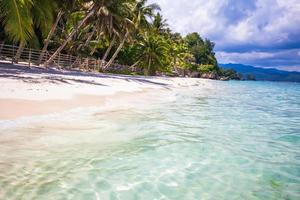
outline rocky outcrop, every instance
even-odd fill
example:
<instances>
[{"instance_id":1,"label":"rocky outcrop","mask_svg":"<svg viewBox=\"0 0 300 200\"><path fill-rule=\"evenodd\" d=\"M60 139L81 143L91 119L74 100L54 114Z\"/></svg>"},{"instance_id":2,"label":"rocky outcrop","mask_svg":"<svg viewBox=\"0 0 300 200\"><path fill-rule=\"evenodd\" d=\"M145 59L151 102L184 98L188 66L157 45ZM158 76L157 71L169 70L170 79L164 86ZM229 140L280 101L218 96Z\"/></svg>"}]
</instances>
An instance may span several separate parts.
<instances>
[{"instance_id":1,"label":"rocky outcrop","mask_svg":"<svg viewBox=\"0 0 300 200\"><path fill-rule=\"evenodd\" d=\"M209 79L218 80L220 79L219 74L218 76L217 72L211 72L207 73L202 73L200 77L201 78Z\"/></svg>"},{"instance_id":2,"label":"rocky outcrop","mask_svg":"<svg viewBox=\"0 0 300 200\"><path fill-rule=\"evenodd\" d=\"M200 72L191 72L189 76L193 78L200 78L201 76Z\"/></svg>"},{"instance_id":3,"label":"rocky outcrop","mask_svg":"<svg viewBox=\"0 0 300 200\"><path fill-rule=\"evenodd\" d=\"M230 77L223 77L225 76L219 78L221 79L218 80L225 81L229 81L230 79Z\"/></svg>"},{"instance_id":4,"label":"rocky outcrop","mask_svg":"<svg viewBox=\"0 0 300 200\"><path fill-rule=\"evenodd\" d=\"M143 71L139 68L135 68L123 65L113 64L104 71L110 73L123 74L129 74L134 73L143 74Z\"/></svg>"}]
</instances>

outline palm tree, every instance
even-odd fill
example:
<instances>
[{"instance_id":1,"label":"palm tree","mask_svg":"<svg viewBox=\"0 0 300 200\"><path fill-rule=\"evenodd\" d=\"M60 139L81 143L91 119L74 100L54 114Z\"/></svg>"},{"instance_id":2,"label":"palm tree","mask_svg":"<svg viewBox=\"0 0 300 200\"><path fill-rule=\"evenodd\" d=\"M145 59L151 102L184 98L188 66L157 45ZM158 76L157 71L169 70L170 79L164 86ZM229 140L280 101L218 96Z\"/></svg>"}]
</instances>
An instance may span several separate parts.
<instances>
[{"instance_id":1,"label":"palm tree","mask_svg":"<svg viewBox=\"0 0 300 200\"><path fill-rule=\"evenodd\" d=\"M119 13L124 13L128 12L128 3L130 3L130 1L126 0L91 0L93 1L88 1L86 4L87 9L86 13L84 17L74 29L72 30L63 43L48 60L47 63L51 63L54 59L63 49L67 44L67 43L71 41L73 37L78 31L80 29L85 25L87 24L91 24L90 20L95 16L96 17L100 15L98 14L104 13L107 17L104 18L109 20L111 21L106 20L102 23L97 23L104 27L110 28L112 31L112 21L117 20L117 21L121 21L124 17ZM97 17L96 20L98 20Z\"/></svg>"},{"instance_id":2,"label":"palm tree","mask_svg":"<svg viewBox=\"0 0 300 200\"><path fill-rule=\"evenodd\" d=\"M1 16L3 17L3 21L2 22L4 26L4 30L8 36L10 40L14 42L15 43L19 43L20 48L19 48L17 52L16 57L19 57L21 50L26 43L32 38L34 34L33 21L30 11L30 10L32 6L32 2L29 0L1 0L0 2L0 6Z\"/></svg>"},{"instance_id":3,"label":"palm tree","mask_svg":"<svg viewBox=\"0 0 300 200\"><path fill-rule=\"evenodd\" d=\"M14 42L20 42L24 43L28 42L33 35L34 34L32 18L30 14L31 2L30 0L1 0L0 5L1 17L3 17L3 21L2 21L4 28L5 31L10 39Z\"/></svg>"},{"instance_id":4,"label":"palm tree","mask_svg":"<svg viewBox=\"0 0 300 200\"><path fill-rule=\"evenodd\" d=\"M163 19L163 16L159 13L157 13L154 17L154 19L152 25L154 28L155 29L160 33L162 33L166 32L168 26L167 21L168 20Z\"/></svg>"},{"instance_id":5,"label":"palm tree","mask_svg":"<svg viewBox=\"0 0 300 200\"><path fill-rule=\"evenodd\" d=\"M51 28L45 41L44 40L44 45L42 49L42 51L40 55L38 63L40 64L41 63L45 53L47 50L50 40L55 32L57 26L63 14L63 12L64 11L60 10L57 15L55 22Z\"/></svg>"},{"instance_id":6,"label":"palm tree","mask_svg":"<svg viewBox=\"0 0 300 200\"><path fill-rule=\"evenodd\" d=\"M121 38L120 39L120 43L118 47L114 53L111 58L104 67L104 70L108 68L113 62L116 58L118 54L124 45L129 36L130 32L130 28L134 27L133 26L133 25L132 21L127 18L128 19L125 19L123 23L124 23L123 26L124 28L123 29L125 32L123 37Z\"/></svg>"},{"instance_id":7,"label":"palm tree","mask_svg":"<svg viewBox=\"0 0 300 200\"><path fill-rule=\"evenodd\" d=\"M52 62L55 58L63 49L67 44L69 42L73 39L72 38L77 32L86 22L95 12L94 4L87 12L85 16L79 23L77 27L75 27L67 37L60 47L56 50L54 54L46 61L46 65L47 65Z\"/></svg>"},{"instance_id":8,"label":"palm tree","mask_svg":"<svg viewBox=\"0 0 300 200\"><path fill-rule=\"evenodd\" d=\"M123 10L129 10L127 6L126 9L122 6L120 7L112 4L109 6L110 5L101 8L96 14L94 18L91 21L95 22L94 27L96 27L98 37L97 38L98 41L102 40L103 41L108 41L109 44L102 58L100 66L101 65L102 66L109 54L116 41L117 37L120 37L121 27L121 21L119 20L123 20L124 16L123 17L120 11ZM95 47L90 54L90 55L94 54L94 53L96 49Z\"/></svg>"},{"instance_id":9,"label":"palm tree","mask_svg":"<svg viewBox=\"0 0 300 200\"><path fill-rule=\"evenodd\" d=\"M104 69L108 68L114 61L116 58L118 54L124 45L130 34L132 32L140 30L147 28L149 28L149 23L147 19L147 18L151 18L153 17L156 10L160 10L160 8L157 4L153 4L147 5L147 0L140 0L135 3L135 4L131 11L131 16L127 17L128 18L125 17L122 23L123 25L123 29L125 32L124 36L122 37L119 45L117 49L111 58L104 67Z\"/></svg>"},{"instance_id":10,"label":"palm tree","mask_svg":"<svg viewBox=\"0 0 300 200\"><path fill-rule=\"evenodd\" d=\"M144 69L145 76L146 75L155 75L156 70L160 67L164 67L168 65L169 62L168 57L168 53L169 45L165 39L165 38L152 32L148 33L146 32L143 36L141 41L139 42L138 47L138 51L140 55L137 62L133 65L137 65L139 62Z\"/></svg>"},{"instance_id":11,"label":"palm tree","mask_svg":"<svg viewBox=\"0 0 300 200\"><path fill-rule=\"evenodd\" d=\"M147 5L147 0L139 0L136 4L134 11L135 20L135 24L139 25L140 28L150 29L150 24L148 20L149 19L153 19L154 16L156 11L160 11L161 9L159 5L155 3L154 3Z\"/></svg>"},{"instance_id":12,"label":"palm tree","mask_svg":"<svg viewBox=\"0 0 300 200\"><path fill-rule=\"evenodd\" d=\"M39 64L41 63L45 53L46 52L49 45L51 39L56 31L58 24L62 19L63 15L64 15L69 18L74 10L79 9L83 4L83 2L79 0L72 0L62 1L56 0L55 2L56 4L55 8L56 7L58 11L55 13L56 17L56 19L51 28L48 32L46 39L43 42L44 45L42 49L42 52L39 58Z\"/></svg>"},{"instance_id":13,"label":"palm tree","mask_svg":"<svg viewBox=\"0 0 300 200\"><path fill-rule=\"evenodd\" d=\"M49 0L0 0L0 10L2 14L3 18L3 22L5 31L11 40L15 43L19 43L19 47L15 57L16 63L21 56L22 51L25 46L35 35L35 29L38 29L43 35L50 30L49 26L53 20L53 12L55 5L55 1Z\"/></svg>"},{"instance_id":14,"label":"palm tree","mask_svg":"<svg viewBox=\"0 0 300 200\"><path fill-rule=\"evenodd\" d=\"M103 67L103 65L112 49L112 48L116 41L116 34L113 34L113 36L109 45L103 56L101 60L100 67Z\"/></svg>"}]
</instances>

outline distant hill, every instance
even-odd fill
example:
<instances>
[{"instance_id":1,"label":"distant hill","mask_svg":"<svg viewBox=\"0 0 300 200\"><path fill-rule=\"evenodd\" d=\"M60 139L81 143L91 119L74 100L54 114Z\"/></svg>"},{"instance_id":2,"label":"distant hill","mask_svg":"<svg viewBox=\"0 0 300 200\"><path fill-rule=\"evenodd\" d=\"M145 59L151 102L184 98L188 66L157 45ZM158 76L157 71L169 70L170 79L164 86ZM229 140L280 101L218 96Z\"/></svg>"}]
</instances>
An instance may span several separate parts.
<instances>
[{"instance_id":1,"label":"distant hill","mask_svg":"<svg viewBox=\"0 0 300 200\"><path fill-rule=\"evenodd\" d=\"M265 81L276 81L295 82L300 82L300 72L291 72L274 69L259 68L247 65L239 64L234 64L231 63L227 64L220 64L221 67L228 69L230 68L236 70L238 73L242 74L245 79L248 75L252 75L254 76L256 80Z\"/></svg>"}]
</instances>

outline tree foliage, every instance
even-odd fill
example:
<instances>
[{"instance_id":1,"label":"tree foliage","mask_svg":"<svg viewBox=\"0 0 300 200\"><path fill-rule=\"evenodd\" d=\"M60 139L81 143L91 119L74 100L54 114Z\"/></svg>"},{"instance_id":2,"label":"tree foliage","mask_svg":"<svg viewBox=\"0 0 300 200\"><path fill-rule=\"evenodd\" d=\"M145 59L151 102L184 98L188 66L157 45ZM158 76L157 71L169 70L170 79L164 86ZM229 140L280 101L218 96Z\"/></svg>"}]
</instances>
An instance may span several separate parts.
<instances>
[{"instance_id":1,"label":"tree foliage","mask_svg":"<svg viewBox=\"0 0 300 200\"><path fill-rule=\"evenodd\" d=\"M103 60L103 69L107 68L113 63L118 63L136 68L141 70L147 75L155 75L157 71L169 74L175 74L179 75L182 71L187 72L191 72L195 71L201 73L216 72L220 74L231 76L232 72L226 72L218 67L217 60L215 56L214 49L215 44L208 39L204 39L197 33L191 33L183 37L178 33L175 33L170 29L166 19L161 15L159 5L155 4L150 4L145 0L70 0L66 1L54 0L1 0L0 3L0 27L4 27L0 31L0 37L14 44L19 44L23 43L28 46L38 46L32 44L43 44L47 37L47 43L45 48L56 52L53 57L60 52L72 54L78 56L92 56ZM57 23L54 23L60 13L64 13ZM49 35L51 29L53 33Z\"/></svg>"}]
</instances>

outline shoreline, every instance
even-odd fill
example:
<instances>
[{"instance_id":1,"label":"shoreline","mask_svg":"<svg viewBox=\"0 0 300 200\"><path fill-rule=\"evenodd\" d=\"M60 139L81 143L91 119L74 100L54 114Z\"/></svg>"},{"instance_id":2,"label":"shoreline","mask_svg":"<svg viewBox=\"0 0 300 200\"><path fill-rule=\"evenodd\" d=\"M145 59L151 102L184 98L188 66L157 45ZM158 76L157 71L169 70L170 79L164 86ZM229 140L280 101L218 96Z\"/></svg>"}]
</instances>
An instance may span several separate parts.
<instances>
[{"instance_id":1,"label":"shoreline","mask_svg":"<svg viewBox=\"0 0 300 200\"><path fill-rule=\"evenodd\" d=\"M0 120L14 120L21 117L25 117L36 116L66 111L82 107L102 107L110 99L121 99L123 104L127 104L128 98L143 98L140 94L150 91L192 86L207 83L206 80L187 78L155 77L133 76L109 74L105 74L89 72L73 71L50 69L4 64L0 64Z\"/></svg>"}]
</instances>

